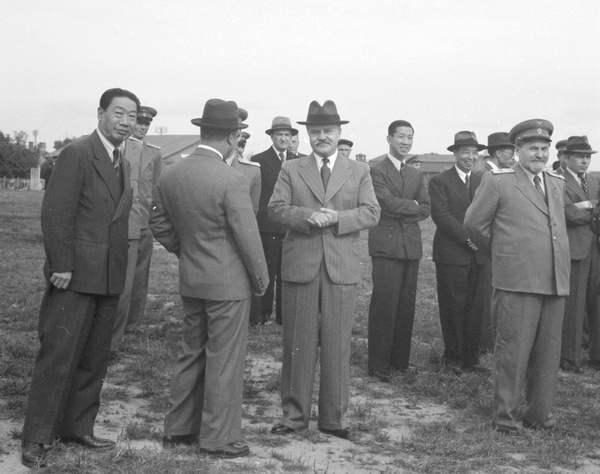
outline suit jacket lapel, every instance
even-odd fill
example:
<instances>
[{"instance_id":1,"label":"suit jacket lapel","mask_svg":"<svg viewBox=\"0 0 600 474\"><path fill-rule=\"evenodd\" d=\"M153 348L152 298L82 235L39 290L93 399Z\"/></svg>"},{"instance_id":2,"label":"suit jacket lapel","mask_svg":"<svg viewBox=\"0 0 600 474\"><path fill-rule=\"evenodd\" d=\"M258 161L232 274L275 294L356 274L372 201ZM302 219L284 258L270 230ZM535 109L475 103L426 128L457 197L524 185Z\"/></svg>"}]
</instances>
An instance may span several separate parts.
<instances>
[{"instance_id":1,"label":"suit jacket lapel","mask_svg":"<svg viewBox=\"0 0 600 474\"><path fill-rule=\"evenodd\" d=\"M406 165L403 170L404 171L399 172L394 165L390 159L387 156L384 160L384 164L386 173L386 177L398 192L398 196L403 197L404 185L405 180L403 174L406 173Z\"/></svg>"},{"instance_id":2,"label":"suit jacket lapel","mask_svg":"<svg viewBox=\"0 0 600 474\"><path fill-rule=\"evenodd\" d=\"M464 205L466 210L470 205L470 196L465 184L458 174L454 165L449 171L449 176L451 185L460 202ZM473 176L473 173L471 173L471 180Z\"/></svg>"},{"instance_id":3,"label":"suit jacket lapel","mask_svg":"<svg viewBox=\"0 0 600 474\"><path fill-rule=\"evenodd\" d=\"M548 212L550 217L554 217L560 213L564 213L564 208L561 202L560 196L561 192L558 182L557 178L548 177L548 176L545 172L545 182L548 201Z\"/></svg>"},{"instance_id":4,"label":"suit jacket lapel","mask_svg":"<svg viewBox=\"0 0 600 474\"><path fill-rule=\"evenodd\" d=\"M339 190L344 183L352 174L351 166L348 159L338 155L329 180L325 194L325 202L329 201Z\"/></svg>"},{"instance_id":5,"label":"suit jacket lapel","mask_svg":"<svg viewBox=\"0 0 600 474\"><path fill-rule=\"evenodd\" d=\"M321 203L325 203L325 192L317 164L313 152L309 156L298 159L303 161L299 166L299 174L315 196ZM330 186L333 178L333 171L328 186Z\"/></svg>"},{"instance_id":6,"label":"suit jacket lapel","mask_svg":"<svg viewBox=\"0 0 600 474\"><path fill-rule=\"evenodd\" d=\"M580 184L577 180L569 171L565 171L562 175L566 179L566 184L570 190L574 192L580 199L582 201L588 200L583 189ZM591 196L591 191L588 187L588 191L590 191L590 198ZM588 179L588 184L590 181Z\"/></svg>"},{"instance_id":7,"label":"suit jacket lapel","mask_svg":"<svg viewBox=\"0 0 600 474\"><path fill-rule=\"evenodd\" d=\"M268 149L270 153L269 153L266 160L265 159L264 163L267 167L271 169L277 174L279 174L282 165L280 159L275 152L272 147Z\"/></svg>"},{"instance_id":8,"label":"suit jacket lapel","mask_svg":"<svg viewBox=\"0 0 600 474\"><path fill-rule=\"evenodd\" d=\"M94 155L93 164L101 178L105 183L114 202L117 204L121 197L120 186L111 159L108 155L108 153L96 131L93 131L91 138ZM123 181L129 185L129 174L127 175L128 181Z\"/></svg>"},{"instance_id":9,"label":"suit jacket lapel","mask_svg":"<svg viewBox=\"0 0 600 474\"><path fill-rule=\"evenodd\" d=\"M525 171L524 172L519 164L515 168L517 180L517 189L528 199L545 214L548 214L548 207L544 200L531 181ZM545 178L546 185L550 180ZM548 193L548 188L546 188L546 192Z\"/></svg>"}]
</instances>

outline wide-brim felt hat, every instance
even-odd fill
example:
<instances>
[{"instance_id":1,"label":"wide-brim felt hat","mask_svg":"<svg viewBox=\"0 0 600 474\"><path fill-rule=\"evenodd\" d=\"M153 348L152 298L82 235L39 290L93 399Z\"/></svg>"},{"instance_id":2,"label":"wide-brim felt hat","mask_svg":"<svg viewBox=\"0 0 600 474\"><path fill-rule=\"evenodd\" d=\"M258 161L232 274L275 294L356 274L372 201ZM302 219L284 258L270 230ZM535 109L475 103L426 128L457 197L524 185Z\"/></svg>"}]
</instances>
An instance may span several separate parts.
<instances>
[{"instance_id":1,"label":"wide-brim felt hat","mask_svg":"<svg viewBox=\"0 0 600 474\"><path fill-rule=\"evenodd\" d=\"M298 130L292 127L291 120L287 117L282 116L278 116L273 119L271 128L266 130L265 133L269 135L276 131L281 130L290 130L293 136L298 135Z\"/></svg>"},{"instance_id":2,"label":"wide-brim felt hat","mask_svg":"<svg viewBox=\"0 0 600 474\"><path fill-rule=\"evenodd\" d=\"M565 152L568 153L594 154L598 152L593 150L592 149L588 142L587 136L572 136L568 138Z\"/></svg>"},{"instance_id":3,"label":"wide-brim felt hat","mask_svg":"<svg viewBox=\"0 0 600 474\"><path fill-rule=\"evenodd\" d=\"M230 130L243 129L248 127L248 125L240 122L240 116L237 104L233 101L226 101L219 99L209 99L205 104L202 117L193 119L192 118L191 123L200 127L225 130Z\"/></svg>"},{"instance_id":4,"label":"wide-brim felt hat","mask_svg":"<svg viewBox=\"0 0 600 474\"><path fill-rule=\"evenodd\" d=\"M519 123L513 127L509 133L509 140L515 144L521 141L525 141L533 139L539 139L551 142L551 137L554 130L553 124L549 121L544 119L531 119Z\"/></svg>"},{"instance_id":5,"label":"wide-brim felt hat","mask_svg":"<svg viewBox=\"0 0 600 474\"><path fill-rule=\"evenodd\" d=\"M487 147L483 144L479 144L476 136L474 132L470 131L460 131L455 134L454 139L454 144L448 147L447 146L447 150L453 152L457 149L463 146L473 146L477 147L478 151L481 151Z\"/></svg>"},{"instance_id":6,"label":"wide-brim felt hat","mask_svg":"<svg viewBox=\"0 0 600 474\"><path fill-rule=\"evenodd\" d=\"M312 125L335 124L341 125L349 123L349 121L341 120L334 102L330 100L326 100L322 106L314 99L309 106L309 108L306 121L298 121L297 123L301 125Z\"/></svg>"},{"instance_id":7,"label":"wide-brim felt hat","mask_svg":"<svg viewBox=\"0 0 600 474\"><path fill-rule=\"evenodd\" d=\"M510 142L509 138L509 134L506 132L497 132L489 135L487 141L487 149L493 148L491 149L498 148L514 148L514 144Z\"/></svg>"}]
</instances>

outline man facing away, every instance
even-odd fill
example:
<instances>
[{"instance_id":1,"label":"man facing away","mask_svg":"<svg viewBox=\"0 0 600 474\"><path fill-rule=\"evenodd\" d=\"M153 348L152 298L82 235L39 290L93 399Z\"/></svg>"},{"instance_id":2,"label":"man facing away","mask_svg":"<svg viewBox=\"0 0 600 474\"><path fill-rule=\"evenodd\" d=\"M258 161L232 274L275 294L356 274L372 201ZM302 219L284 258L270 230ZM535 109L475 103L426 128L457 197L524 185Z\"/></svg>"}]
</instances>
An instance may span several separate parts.
<instances>
[{"instance_id":1,"label":"man facing away","mask_svg":"<svg viewBox=\"0 0 600 474\"><path fill-rule=\"evenodd\" d=\"M349 122L340 120L335 104L328 100L321 106L316 100L310 104L306 122L297 122L306 126L313 152L308 156L284 163L269 204L269 215L274 222L287 230L283 248L282 278L283 282L283 359L281 389L283 415L280 422L271 429L274 434L285 435L308 427L318 350L320 345L320 382L318 428L324 433L343 438L350 437L346 415L349 397L350 353L351 332L354 319L357 285L361 280L359 243L360 231L376 225L380 211L373 189L368 165L338 155L337 146L341 133L341 125Z\"/></svg>"},{"instance_id":2,"label":"man facing away","mask_svg":"<svg viewBox=\"0 0 600 474\"><path fill-rule=\"evenodd\" d=\"M265 323L270 319L273 309L273 300L275 295L275 320L277 324L282 324L282 305L281 301L282 287L281 273L282 251L282 245L285 234L285 228L270 219L268 213L268 204L283 163L291 159L295 158L289 150L291 137L298 135L298 130L292 127L290 118L279 116L273 119L272 126L264 132L270 136L273 144L270 148L261 153L254 155L250 160L260 164L261 180L261 192L257 219L264 251L267 261L270 282L267 290L262 299L262 306L261 323Z\"/></svg>"},{"instance_id":3,"label":"man facing away","mask_svg":"<svg viewBox=\"0 0 600 474\"><path fill-rule=\"evenodd\" d=\"M170 410L165 420L163 447L168 449L181 445L199 444L201 452L218 457L236 457L246 455L250 450L241 437L241 405L251 293L263 294L268 284L268 275L246 177L223 161L237 146L239 130L248 126L239 121L236 102L211 99L205 105L202 117L191 121L201 128L201 141L194 153L165 169L159 181L154 197L150 223L155 238L169 251L179 257L180 292L184 311L182 338L182 351L175 363L170 392Z\"/></svg>"},{"instance_id":4,"label":"man facing away","mask_svg":"<svg viewBox=\"0 0 600 474\"><path fill-rule=\"evenodd\" d=\"M140 100L132 93L122 89L109 89L102 94L97 112L98 126L94 132L71 143L61 151L42 204L41 221L46 261L43 269L48 284L40 307L39 324L40 349L33 370L22 437L22 463L29 467L44 465L44 445L50 445L58 437L63 442L73 442L91 449L108 449L114 447L114 441L94 437L94 423L100 404L100 393L107 369L110 352L110 341L120 294L124 287L127 260L128 220L133 195L129 184L129 165L121 159L124 140L129 136L136 120Z\"/></svg>"},{"instance_id":5,"label":"man facing away","mask_svg":"<svg viewBox=\"0 0 600 474\"><path fill-rule=\"evenodd\" d=\"M129 242L127 268L125 287L120 298L113 333L111 345L111 353L116 354L119 350L124 333L135 333L139 328L143 318L147 297L150 268L153 246L153 239L149 224L149 216L153 190L157 183L163 168L161 152L159 147L146 142L145 137L151 123L157 112L153 107L141 106L138 112L137 120L131 137L126 141L124 155L131 168L131 186L133 190L133 203L129 218Z\"/></svg>"},{"instance_id":6,"label":"man facing away","mask_svg":"<svg viewBox=\"0 0 600 474\"><path fill-rule=\"evenodd\" d=\"M486 173L471 205L466 214L464 224L476 244L491 251L493 292L492 301L492 314L496 324L496 339L493 358L494 400L494 424L497 431L507 434L516 432L522 389L526 389L526 403L523 415L523 427L537 429L550 429L557 423L551 412L554 398L559 366L561 333L565 299L569 291L569 248L564 209L564 178L544 171L549 157L549 145L554 127L548 120L533 119L517 124L509 133L510 141L515 144L519 162L514 169L498 170Z\"/></svg>"},{"instance_id":7,"label":"man facing away","mask_svg":"<svg viewBox=\"0 0 600 474\"><path fill-rule=\"evenodd\" d=\"M434 235L433 246L433 261L435 262L440 320L444 345L443 363L455 372L479 370L479 339L481 330L483 299L486 289L484 271L485 256L471 240L463 224L464 217L481 179L481 175L471 171L479 153L485 146L478 143L475 134L469 131L462 131L455 134L454 144L447 149L454 153L456 161L455 166L431 178L429 184L433 220L437 227Z\"/></svg>"},{"instance_id":8,"label":"man facing away","mask_svg":"<svg viewBox=\"0 0 600 474\"><path fill-rule=\"evenodd\" d=\"M369 253L372 259L372 270L373 290L370 303L368 329L368 373L385 382L389 382L391 370L404 371L408 368L414 318L419 262L422 256L421 232L418 223L430 215L430 201L422 173L414 167L405 165L405 160L412 147L414 130L409 121L397 120L389 124L387 139L389 151L385 159L371 165L370 172L376 196L381 209L381 216L377 226L369 230Z\"/></svg>"}]
</instances>

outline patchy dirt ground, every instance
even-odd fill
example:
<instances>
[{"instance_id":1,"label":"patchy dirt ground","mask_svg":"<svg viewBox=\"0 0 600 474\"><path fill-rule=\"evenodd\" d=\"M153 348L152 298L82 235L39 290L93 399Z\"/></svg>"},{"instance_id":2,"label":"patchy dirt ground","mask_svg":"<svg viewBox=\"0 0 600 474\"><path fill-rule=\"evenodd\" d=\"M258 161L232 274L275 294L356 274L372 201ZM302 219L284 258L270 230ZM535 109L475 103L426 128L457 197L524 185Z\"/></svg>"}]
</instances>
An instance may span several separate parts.
<instances>
[{"instance_id":1,"label":"patchy dirt ground","mask_svg":"<svg viewBox=\"0 0 600 474\"><path fill-rule=\"evenodd\" d=\"M352 440L343 440L323 434L317 429L315 420L311 422L308 430L288 437L281 437L270 434L271 426L277 422L281 413L279 392L270 392L267 399L263 399L258 403L244 404L245 415L243 421L243 434L252 451L248 457L232 460L214 462L223 465L223 472L228 472L227 463L238 464L237 473L245 465L251 465L255 472L283 472L284 463L286 472L345 473L383 473L402 472L392 463L397 452L381 449L373 449L373 435L354 429ZM385 419L385 426L378 434L387 438L386 445L393 446L394 442L410 434L410 421L440 421L453 418L447 407L411 402L407 400L385 398L385 384L378 384L381 394L376 400L370 400L368 412L361 411L367 400L354 389L351 398L351 409L354 413L361 412L360 421L366 424ZM123 431L130 422L140 422L153 428L157 434L161 434L163 427L163 418L147 410L143 399L133 397L126 402L117 400L102 404L95 426L95 434L118 441L117 449L129 448L159 452L163 449L159 438L151 440L127 440ZM22 421L3 421L0 427L0 442L10 450L0 454L0 474L17 474L31 471L20 464L20 440L11 439L10 430L21 430ZM257 359L248 365L250 378L258 379L279 369L279 363L272 359ZM111 383L111 373L118 370L118 366L111 366L105 388L117 387ZM370 381L353 379L353 384L368 383ZM188 450L181 455L193 455Z\"/></svg>"}]
</instances>

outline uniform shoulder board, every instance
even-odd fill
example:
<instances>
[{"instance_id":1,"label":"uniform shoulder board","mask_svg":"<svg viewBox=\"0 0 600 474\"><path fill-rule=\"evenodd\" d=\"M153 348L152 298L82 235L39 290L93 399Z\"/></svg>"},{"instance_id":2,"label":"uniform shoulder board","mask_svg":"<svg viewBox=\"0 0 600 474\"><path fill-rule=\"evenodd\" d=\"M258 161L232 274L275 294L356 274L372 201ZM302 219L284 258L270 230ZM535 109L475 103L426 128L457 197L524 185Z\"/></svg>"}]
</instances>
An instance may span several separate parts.
<instances>
[{"instance_id":1,"label":"uniform shoulder board","mask_svg":"<svg viewBox=\"0 0 600 474\"><path fill-rule=\"evenodd\" d=\"M132 136L130 136L129 139L130 140L142 143L142 141Z\"/></svg>"},{"instance_id":2,"label":"uniform shoulder board","mask_svg":"<svg viewBox=\"0 0 600 474\"><path fill-rule=\"evenodd\" d=\"M161 150L161 147L150 143L147 143L148 146L155 149Z\"/></svg>"},{"instance_id":3,"label":"uniform shoulder board","mask_svg":"<svg viewBox=\"0 0 600 474\"><path fill-rule=\"evenodd\" d=\"M565 180L565 177L552 171L549 171L545 173L549 176L551 176L557 178L559 178L563 180Z\"/></svg>"},{"instance_id":4,"label":"uniform shoulder board","mask_svg":"<svg viewBox=\"0 0 600 474\"><path fill-rule=\"evenodd\" d=\"M496 169L492 169L491 172L491 173L496 174L503 174L514 173L515 171L514 169L510 168L500 168Z\"/></svg>"},{"instance_id":5,"label":"uniform shoulder board","mask_svg":"<svg viewBox=\"0 0 600 474\"><path fill-rule=\"evenodd\" d=\"M260 163L254 162L244 159L240 159L238 158L239 163L246 165L248 165L255 166L260 168Z\"/></svg>"}]
</instances>

